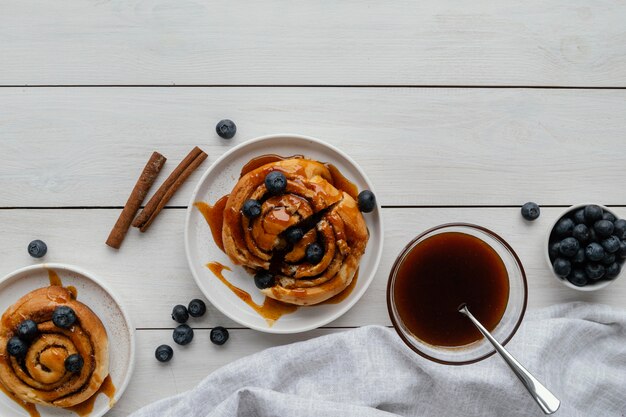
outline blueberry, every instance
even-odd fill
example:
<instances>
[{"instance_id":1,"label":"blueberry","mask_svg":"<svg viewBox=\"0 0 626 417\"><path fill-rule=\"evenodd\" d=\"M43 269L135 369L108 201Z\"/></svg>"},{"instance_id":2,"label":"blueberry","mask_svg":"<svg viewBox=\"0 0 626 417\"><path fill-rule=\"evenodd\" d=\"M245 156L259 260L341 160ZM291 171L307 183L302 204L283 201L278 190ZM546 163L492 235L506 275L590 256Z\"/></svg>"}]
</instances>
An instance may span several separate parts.
<instances>
[{"instance_id":1,"label":"blueberry","mask_svg":"<svg viewBox=\"0 0 626 417\"><path fill-rule=\"evenodd\" d=\"M589 242L598 242L598 237L593 227L591 227L589 228L590 236Z\"/></svg>"},{"instance_id":2,"label":"blueberry","mask_svg":"<svg viewBox=\"0 0 626 417\"><path fill-rule=\"evenodd\" d=\"M593 224L597 221L602 219L603 212L602 208L597 205L589 205L584 207L584 214L585 220L587 224Z\"/></svg>"},{"instance_id":3,"label":"blueberry","mask_svg":"<svg viewBox=\"0 0 626 417\"><path fill-rule=\"evenodd\" d=\"M28 319L30 320L25 320L20 323L17 327L17 336L22 340L28 343L32 342L36 338L38 334L38 330L37 325L35 321Z\"/></svg>"},{"instance_id":4,"label":"blueberry","mask_svg":"<svg viewBox=\"0 0 626 417\"><path fill-rule=\"evenodd\" d=\"M306 247L306 261L312 264L316 264L318 263L323 259L324 251L321 245L315 242L313 242Z\"/></svg>"},{"instance_id":5,"label":"blueberry","mask_svg":"<svg viewBox=\"0 0 626 417\"><path fill-rule=\"evenodd\" d=\"M227 329L221 326L216 326L218 327L213 328L210 333L210 338L211 342L217 345L221 345L225 344L229 337L229 333Z\"/></svg>"},{"instance_id":6,"label":"blueberry","mask_svg":"<svg viewBox=\"0 0 626 417\"><path fill-rule=\"evenodd\" d=\"M269 271L261 270L255 274L254 278L255 284L259 289L263 289L268 288L274 286L275 282L274 277Z\"/></svg>"},{"instance_id":7,"label":"blueberry","mask_svg":"<svg viewBox=\"0 0 626 417\"><path fill-rule=\"evenodd\" d=\"M621 259L625 259L626 257L626 241L621 241L620 244L620 250L618 251L618 255Z\"/></svg>"},{"instance_id":8,"label":"blueberry","mask_svg":"<svg viewBox=\"0 0 626 417\"><path fill-rule=\"evenodd\" d=\"M282 194L286 190L287 184L287 180L285 176L282 172L278 171L271 171L265 178L265 185L268 192L273 195L278 195Z\"/></svg>"},{"instance_id":9,"label":"blueberry","mask_svg":"<svg viewBox=\"0 0 626 417\"><path fill-rule=\"evenodd\" d=\"M65 368L68 372L76 373L80 373L84 365L84 361L81 355L77 354L72 354L67 357L64 362Z\"/></svg>"},{"instance_id":10,"label":"blueberry","mask_svg":"<svg viewBox=\"0 0 626 417\"><path fill-rule=\"evenodd\" d=\"M244 202L243 206L242 211L245 217L250 218L250 219L258 217L261 213L261 205L258 200L250 199L249 199Z\"/></svg>"},{"instance_id":11,"label":"blueberry","mask_svg":"<svg viewBox=\"0 0 626 417\"><path fill-rule=\"evenodd\" d=\"M17 337L11 337L7 343L7 350L10 355L16 357L24 357L28 351L28 347L26 343Z\"/></svg>"},{"instance_id":12,"label":"blueberry","mask_svg":"<svg viewBox=\"0 0 626 417\"><path fill-rule=\"evenodd\" d=\"M613 233L614 229L614 224L607 220L599 220L594 223L593 227L596 233L599 238L604 238L608 237Z\"/></svg>"},{"instance_id":13,"label":"blueberry","mask_svg":"<svg viewBox=\"0 0 626 417\"><path fill-rule=\"evenodd\" d=\"M564 239L560 242L559 250L560 254L566 257L573 257L577 252L580 247L579 241L573 237L569 237Z\"/></svg>"},{"instance_id":14,"label":"blueberry","mask_svg":"<svg viewBox=\"0 0 626 417\"><path fill-rule=\"evenodd\" d=\"M236 133L236 126L234 122L228 119L223 119L218 122L216 126L216 133L221 137L225 139L229 139L233 138Z\"/></svg>"},{"instance_id":15,"label":"blueberry","mask_svg":"<svg viewBox=\"0 0 626 417\"><path fill-rule=\"evenodd\" d=\"M66 329L71 327L76 321L76 316L74 311L70 307L66 306L59 306L55 308L52 316L52 320L54 324L58 327Z\"/></svg>"},{"instance_id":16,"label":"blueberry","mask_svg":"<svg viewBox=\"0 0 626 417\"><path fill-rule=\"evenodd\" d=\"M585 254L588 260L596 262L602 260L605 254L604 248L598 243L592 241L585 249Z\"/></svg>"},{"instance_id":17,"label":"blueberry","mask_svg":"<svg viewBox=\"0 0 626 417\"><path fill-rule=\"evenodd\" d=\"M619 251L621 241L614 235L612 235L607 238L603 240L602 240L601 244L605 250L606 252L613 253Z\"/></svg>"},{"instance_id":18,"label":"blueberry","mask_svg":"<svg viewBox=\"0 0 626 417\"><path fill-rule=\"evenodd\" d=\"M553 260L558 256L560 252L559 253L560 242L558 241L554 242L552 242L549 246L549 257Z\"/></svg>"},{"instance_id":19,"label":"blueberry","mask_svg":"<svg viewBox=\"0 0 626 417\"><path fill-rule=\"evenodd\" d=\"M357 198L358 206L360 211L366 213L372 212L376 206L376 199L374 193L369 190L364 190L359 193Z\"/></svg>"},{"instance_id":20,"label":"blueberry","mask_svg":"<svg viewBox=\"0 0 626 417\"><path fill-rule=\"evenodd\" d=\"M182 345L186 345L188 344L193 340L194 332L192 328L185 324L181 324L174 329L173 334L173 339L177 344Z\"/></svg>"},{"instance_id":21,"label":"blueberry","mask_svg":"<svg viewBox=\"0 0 626 417\"><path fill-rule=\"evenodd\" d=\"M602 216L602 217L603 220L607 220L613 223L614 222L616 221L616 218L612 213L605 211Z\"/></svg>"},{"instance_id":22,"label":"blueberry","mask_svg":"<svg viewBox=\"0 0 626 417\"><path fill-rule=\"evenodd\" d=\"M573 228L572 235L572 236L578 240L581 244L587 243L590 239L590 237L591 237L589 228L584 224L578 224Z\"/></svg>"},{"instance_id":23,"label":"blueberry","mask_svg":"<svg viewBox=\"0 0 626 417\"><path fill-rule=\"evenodd\" d=\"M195 299L191 300L188 306L188 311L189 315L195 318L203 316L206 312L206 304L200 299Z\"/></svg>"},{"instance_id":24,"label":"blueberry","mask_svg":"<svg viewBox=\"0 0 626 417\"><path fill-rule=\"evenodd\" d=\"M606 267L605 275L605 279L612 279L618 276L621 270L621 266L618 262L614 262L614 263Z\"/></svg>"},{"instance_id":25,"label":"blueberry","mask_svg":"<svg viewBox=\"0 0 626 417\"><path fill-rule=\"evenodd\" d=\"M584 271L579 269L575 269L567 276L567 280L574 285L580 287L584 286L588 284L588 280L586 275Z\"/></svg>"},{"instance_id":26,"label":"blueberry","mask_svg":"<svg viewBox=\"0 0 626 417\"><path fill-rule=\"evenodd\" d=\"M622 240L626 240L626 220L624 219L619 219L614 222L614 234L619 238Z\"/></svg>"},{"instance_id":27,"label":"blueberry","mask_svg":"<svg viewBox=\"0 0 626 417\"><path fill-rule=\"evenodd\" d=\"M594 280L598 280L604 276L605 272L605 268L603 265L595 263L588 263L585 267L585 272L589 279Z\"/></svg>"},{"instance_id":28,"label":"blueberry","mask_svg":"<svg viewBox=\"0 0 626 417\"><path fill-rule=\"evenodd\" d=\"M585 224L585 222L584 209L582 208L573 213L573 219L576 224Z\"/></svg>"},{"instance_id":29,"label":"blueberry","mask_svg":"<svg viewBox=\"0 0 626 417\"><path fill-rule=\"evenodd\" d=\"M616 255L613 253L605 253L605 255L601 261L601 263L605 265L609 265L615 262L616 260Z\"/></svg>"},{"instance_id":30,"label":"blueberry","mask_svg":"<svg viewBox=\"0 0 626 417\"><path fill-rule=\"evenodd\" d=\"M584 263L586 259L585 254L585 249L580 247L572 259L572 261L573 263L580 264Z\"/></svg>"},{"instance_id":31,"label":"blueberry","mask_svg":"<svg viewBox=\"0 0 626 417\"><path fill-rule=\"evenodd\" d=\"M28 252L32 257L36 258L40 258L47 254L47 246L43 241L39 240L34 240L28 244Z\"/></svg>"},{"instance_id":32,"label":"blueberry","mask_svg":"<svg viewBox=\"0 0 626 417\"><path fill-rule=\"evenodd\" d=\"M554 261L553 266L554 271L558 276L562 277L566 277L571 271L571 265L570 261L562 258L558 258Z\"/></svg>"},{"instance_id":33,"label":"blueberry","mask_svg":"<svg viewBox=\"0 0 626 417\"><path fill-rule=\"evenodd\" d=\"M296 227L288 229L285 233L285 237L287 241L291 244L295 244L296 243L302 239L304 235L304 231L300 228Z\"/></svg>"},{"instance_id":34,"label":"blueberry","mask_svg":"<svg viewBox=\"0 0 626 417\"><path fill-rule=\"evenodd\" d=\"M173 356L174 353L172 348L168 345L163 344L163 345L158 346L155 351L155 355L156 359L160 362L167 362L171 360Z\"/></svg>"},{"instance_id":35,"label":"blueberry","mask_svg":"<svg viewBox=\"0 0 626 417\"><path fill-rule=\"evenodd\" d=\"M540 213L540 209L538 205L536 203L532 202L527 202L522 206L521 210L521 214L524 219L530 221L536 220L539 217Z\"/></svg>"},{"instance_id":36,"label":"blueberry","mask_svg":"<svg viewBox=\"0 0 626 417\"><path fill-rule=\"evenodd\" d=\"M171 315L172 319L179 323L184 323L188 321L189 315L188 311L186 307L182 305L176 305L175 307L174 305Z\"/></svg>"},{"instance_id":37,"label":"blueberry","mask_svg":"<svg viewBox=\"0 0 626 417\"><path fill-rule=\"evenodd\" d=\"M553 230L556 235L563 238L571 236L575 225L573 221L568 218L563 218L558 221Z\"/></svg>"}]
</instances>

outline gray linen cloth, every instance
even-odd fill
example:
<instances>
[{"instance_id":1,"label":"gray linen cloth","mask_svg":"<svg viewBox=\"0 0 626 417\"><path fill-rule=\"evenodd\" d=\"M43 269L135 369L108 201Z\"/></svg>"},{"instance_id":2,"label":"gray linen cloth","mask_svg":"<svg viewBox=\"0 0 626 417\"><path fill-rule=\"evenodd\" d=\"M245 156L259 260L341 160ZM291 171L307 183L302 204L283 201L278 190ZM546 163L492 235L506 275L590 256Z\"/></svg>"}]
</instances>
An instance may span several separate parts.
<instances>
[{"instance_id":1,"label":"gray linen cloth","mask_svg":"<svg viewBox=\"0 0 626 417\"><path fill-rule=\"evenodd\" d=\"M193 390L152 404L131 415L136 417L301 416L381 417L386 416L539 416L543 415L512 372L497 355L476 364L461 366L449 366L433 363L416 354L403 344L393 329L376 326L367 326L298 343L269 349L234 362L212 373ZM616 310L606 306L581 303L570 303L528 312L518 332L508 345L508 350L563 402L555 416L626 417L626 310Z\"/></svg>"}]
</instances>

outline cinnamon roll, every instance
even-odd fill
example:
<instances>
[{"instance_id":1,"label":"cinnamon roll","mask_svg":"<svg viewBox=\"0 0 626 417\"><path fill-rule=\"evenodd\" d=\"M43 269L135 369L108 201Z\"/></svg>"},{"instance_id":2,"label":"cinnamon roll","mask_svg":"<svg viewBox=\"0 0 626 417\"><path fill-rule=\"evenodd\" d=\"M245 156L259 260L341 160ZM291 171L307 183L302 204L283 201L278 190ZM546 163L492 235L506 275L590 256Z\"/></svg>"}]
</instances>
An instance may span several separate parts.
<instances>
[{"instance_id":1,"label":"cinnamon roll","mask_svg":"<svg viewBox=\"0 0 626 417\"><path fill-rule=\"evenodd\" d=\"M101 321L91 309L74 298L69 290L60 286L51 286L34 290L24 296L6 310L1 319L0 338L0 382L8 390L20 399L27 402L65 408L74 406L87 400L98 391L109 372L109 358L107 333Z\"/></svg>"},{"instance_id":2,"label":"cinnamon roll","mask_svg":"<svg viewBox=\"0 0 626 417\"><path fill-rule=\"evenodd\" d=\"M229 195L224 212L222 238L225 252L234 263L244 266L248 271L255 274L255 282L264 294L279 301L299 305L311 305L320 303L343 291L351 282L358 268L359 261L365 250L369 235L364 219L354 198L334 185L331 173L325 165L316 161L299 158L293 158L266 164L243 175Z\"/></svg>"}]
</instances>

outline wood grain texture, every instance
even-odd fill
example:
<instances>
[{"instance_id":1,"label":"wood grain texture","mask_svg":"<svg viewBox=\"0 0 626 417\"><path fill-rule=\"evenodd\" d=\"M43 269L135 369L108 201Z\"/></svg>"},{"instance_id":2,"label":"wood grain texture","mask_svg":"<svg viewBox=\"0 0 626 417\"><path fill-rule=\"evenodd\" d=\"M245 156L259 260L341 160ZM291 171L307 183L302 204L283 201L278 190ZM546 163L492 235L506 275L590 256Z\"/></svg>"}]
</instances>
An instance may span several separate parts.
<instances>
[{"instance_id":1,"label":"wood grain texture","mask_svg":"<svg viewBox=\"0 0 626 417\"><path fill-rule=\"evenodd\" d=\"M513 85L626 86L626 28L623 23L626 7L624 1L612 0L597 2L559 0L548 4L540 0L494 2L486 0L467 2L448 0L434 2L360 0L313 2L298 0L216 2L207 0L103 1L77 1L50 2L1 0L0 5L0 83L6 85L207 84L416 85Z\"/></svg>"},{"instance_id":2,"label":"wood grain texture","mask_svg":"<svg viewBox=\"0 0 626 417\"><path fill-rule=\"evenodd\" d=\"M193 146L198 145L210 156L168 204L187 205L190 193L204 170L228 149L248 139L265 134L287 132L311 135L333 144L352 156L371 178L383 205L519 205L531 199L543 205L566 205L588 200L606 204L626 204L626 188L615 186L624 173L626 154L626 90L444 89L369 88L43 88L0 88L0 207L33 206L122 206L144 162L154 149L169 158L157 183L161 182ZM237 122L238 135L230 141L218 138L214 129L218 120L227 117Z\"/></svg>"},{"instance_id":3,"label":"wood grain texture","mask_svg":"<svg viewBox=\"0 0 626 417\"><path fill-rule=\"evenodd\" d=\"M173 209L164 211L160 220L145 234L131 229L121 250L116 251L106 246L102 240L120 210L93 210L0 210L0 224L4 225L0 240L0 277L19 267L36 262L27 254L26 246L33 238L40 238L47 243L49 250L43 261L75 264L91 271L110 284L125 302L136 328L173 328L175 324L170 317L172 306L186 303L202 295L189 271L183 247L184 210ZM386 287L388 275L396 256L411 239L423 230L439 224L455 221L476 223L491 229L507 240L518 253L526 269L529 288L529 307L540 307L562 302L581 300L608 304L618 307L626 306L626 277L622 277L606 289L590 293L584 293L565 287L551 275L543 250L545 235L550 225L560 214L563 209L543 208L541 218L532 224L522 220L519 209L507 208L477 209L404 209L383 209L385 237L382 261L373 282L361 300L345 315L333 322L329 326L360 326L370 324L390 325L386 304ZM192 321L196 327L239 326L210 306L208 314L201 319ZM626 218L626 208L616 208L616 214ZM207 227L207 240L211 238Z\"/></svg>"}]
</instances>

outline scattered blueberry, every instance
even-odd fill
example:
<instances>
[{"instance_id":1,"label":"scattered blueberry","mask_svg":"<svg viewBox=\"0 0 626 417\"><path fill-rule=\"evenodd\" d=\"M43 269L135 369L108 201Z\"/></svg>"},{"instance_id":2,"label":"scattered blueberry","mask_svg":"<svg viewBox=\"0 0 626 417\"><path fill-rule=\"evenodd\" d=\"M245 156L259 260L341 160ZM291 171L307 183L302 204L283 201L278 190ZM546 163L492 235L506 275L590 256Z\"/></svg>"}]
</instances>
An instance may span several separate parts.
<instances>
[{"instance_id":1,"label":"scattered blueberry","mask_svg":"<svg viewBox=\"0 0 626 417\"><path fill-rule=\"evenodd\" d=\"M217 345L221 345L225 344L229 337L229 333L228 330L221 326L216 326L218 327L213 328L210 333L210 338L211 342Z\"/></svg>"},{"instance_id":2,"label":"scattered blueberry","mask_svg":"<svg viewBox=\"0 0 626 417\"><path fill-rule=\"evenodd\" d=\"M585 254L588 260L596 262L602 260L605 254L604 248L600 244L596 242L591 242L585 249Z\"/></svg>"},{"instance_id":3,"label":"scattered blueberry","mask_svg":"<svg viewBox=\"0 0 626 417\"><path fill-rule=\"evenodd\" d=\"M607 238L603 240L602 240L601 244L605 250L606 252L613 253L619 251L621 241L614 235L612 235Z\"/></svg>"},{"instance_id":4,"label":"scattered blueberry","mask_svg":"<svg viewBox=\"0 0 626 417\"><path fill-rule=\"evenodd\" d=\"M278 171L271 171L265 178L265 185L268 192L273 195L278 195L282 194L286 190L287 184L287 180L285 176L282 172Z\"/></svg>"},{"instance_id":5,"label":"scattered blueberry","mask_svg":"<svg viewBox=\"0 0 626 417\"><path fill-rule=\"evenodd\" d=\"M193 340L194 332L192 328L185 324L181 324L174 329L173 334L173 339L177 344L182 345L186 345L188 344Z\"/></svg>"},{"instance_id":6,"label":"scattered blueberry","mask_svg":"<svg viewBox=\"0 0 626 417\"><path fill-rule=\"evenodd\" d=\"M194 317L195 318L203 316L206 312L206 304L200 299L194 299L190 301L190 302L187 309L190 316Z\"/></svg>"},{"instance_id":7,"label":"scattered blueberry","mask_svg":"<svg viewBox=\"0 0 626 417\"><path fill-rule=\"evenodd\" d=\"M586 220L585 219L584 212L584 208L582 208L578 210L573 214L573 220L574 220L576 224L585 224Z\"/></svg>"},{"instance_id":8,"label":"scattered blueberry","mask_svg":"<svg viewBox=\"0 0 626 417\"><path fill-rule=\"evenodd\" d=\"M549 255L551 259L552 260L554 260L558 256L560 252L559 253L560 242L558 241L554 242L552 242L549 246Z\"/></svg>"},{"instance_id":9,"label":"scattered blueberry","mask_svg":"<svg viewBox=\"0 0 626 417\"><path fill-rule=\"evenodd\" d=\"M229 139L233 138L236 133L236 126L234 122L228 119L223 119L218 122L216 126L216 133L221 137L225 139Z\"/></svg>"},{"instance_id":10,"label":"scattered blueberry","mask_svg":"<svg viewBox=\"0 0 626 417\"><path fill-rule=\"evenodd\" d=\"M64 362L65 368L68 372L76 373L80 373L84 365L84 360L81 355L77 354L72 354L67 357Z\"/></svg>"},{"instance_id":11,"label":"scattered blueberry","mask_svg":"<svg viewBox=\"0 0 626 417\"><path fill-rule=\"evenodd\" d=\"M609 253L607 252L601 261L601 263L605 265L609 265L615 262L616 260L616 255L613 253Z\"/></svg>"},{"instance_id":12,"label":"scattered blueberry","mask_svg":"<svg viewBox=\"0 0 626 417\"><path fill-rule=\"evenodd\" d=\"M275 285L274 277L269 271L261 270L255 274L254 278L255 284L259 289L263 289L271 287Z\"/></svg>"},{"instance_id":13,"label":"scattered blueberry","mask_svg":"<svg viewBox=\"0 0 626 417\"><path fill-rule=\"evenodd\" d=\"M560 242L559 250L560 254L564 256L569 258L574 256L577 252L580 247L579 241L572 237L567 237Z\"/></svg>"},{"instance_id":14,"label":"scattered blueberry","mask_svg":"<svg viewBox=\"0 0 626 417\"><path fill-rule=\"evenodd\" d=\"M318 263L323 259L324 251L321 245L315 242L313 242L307 246L306 251L306 261L312 264L316 264Z\"/></svg>"},{"instance_id":15,"label":"scattered blueberry","mask_svg":"<svg viewBox=\"0 0 626 417\"><path fill-rule=\"evenodd\" d=\"M578 224L573 228L572 235L572 236L578 240L581 244L587 243L590 239L590 237L591 237L589 228L584 224Z\"/></svg>"},{"instance_id":16,"label":"scattered blueberry","mask_svg":"<svg viewBox=\"0 0 626 417\"><path fill-rule=\"evenodd\" d=\"M168 345L163 344L163 345L158 346L155 351L155 355L156 359L160 362L169 362L172 358L174 353L172 348Z\"/></svg>"},{"instance_id":17,"label":"scattered blueberry","mask_svg":"<svg viewBox=\"0 0 626 417\"><path fill-rule=\"evenodd\" d=\"M539 217L540 213L540 209L538 205L536 203L532 202L527 202L522 206L521 211L522 217L526 220L531 221L535 220Z\"/></svg>"},{"instance_id":18,"label":"scattered blueberry","mask_svg":"<svg viewBox=\"0 0 626 417\"><path fill-rule=\"evenodd\" d=\"M32 342L38 334L38 330L37 325L35 321L28 319L30 320L25 320L20 323L17 327L17 336L22 340L28 343Z\"/></svg>"},{"instance_id":19,"label":"scattered blueberry","mask_svg":"<svg viewBox=\"0 0 626 417\"><path fill-rule=\"evenodd\" d=\"M295 227L287 230L286 229L285 236L286 240L291 244L295 244L296 243L302 239L304 235L304 231L301 228Z\"/></svg>"},{"instance_id":20,"label":"scattered blueberry","mask_svg":"<svg viewBox=\"0 0 626 417\"><path fill-rule=\"evenodd\" d=\"M595 222L593 227L598 237L603 238L609 237L613 232L614 230L614 224L607 220L600 220Z\"/></svg>"},{"instance_id":21,"label":"scattered blueberry","mask_svg":"<svg viewBox=\"0 0 626 417\"><path fill-rule=\"evenodd\" d=\"M602 216L603 221L604 220L607 220L613 223L614 222L616 221L616 217L611 213L607 211L605 211Z\"/></svg>"},{"instance_id":22,"label":"scattered blueberry","mask_svg":"<svg viewBox=\"0 0 626 417\"><path fill-rule=\"evenodd\" d=\"M580 247L572 259L572 261L573 263L580 264L584 263L586 259L585 254L585 249Z\"/></svg>"},{"instance_id":23,"label":"scattered blueberry","mask_svg":"<svg viewBox=\"0 0 626 417\"><path fill-rule=\"evenodd\" d=\"M603 212L602 208L597 205L589 205L584 207L584 214L585 220L587 224L593 224L597 221L602 219Z\"/></svg>"},{"instance_id":24,"label":"scattered blueberry","mask_svg":"<svg viewBox=\"0 0 626 417\"><path fill-rule=\"evenodd\" d=\"M55 308L52 316L52 320L54 324L58 327L66 329L71 327L76 321L76 316L74 311L70 307L66 306L59 306Z\"/></svg>"},{"instance_id":25,"label":"scattered blueberry","mask_svg":"<svg viewBox=\"0 0 626 417\"><path fill-rule=\"evenodd\" d=\"M606 279L612 279L618 276L621 270L621 266L619 262L614 262L614 263L606 267L605 276Z\"/></svg>"},{"instance_id":26,"label":"scattered blueberry","mask_svg":"<svg viewBox=\"0 0 626 417\"><path fill-rule=\"evenodd\" d=\"M622 240L626 240L626 220L624 219L619 219L614 222L614 233L618 238Z\"/></svg>"},{"instance_id":27,"label":"scattered blueberry","mask_svg":"<svg viewBox=\"0 0 626 417\"><path fill-rule=\"evenodd\" d=\"M584 286L588 284L588 280L586 275L585 272L579 269L575 269L567 276L567 280L574 285L580 287Z\"/></svg>"},{"instance_id":28,"label":"scattered blueberry","mask_svg":"<svg viewBox=\"0 0 626 417\"><path fill-rule=\"evenodd\" d=\"M173 309L171 315L172 319L181 324L187 322L189 315L188 311L186 307L182 305L176 305Z\"/></svg>"},{"instance_id":29,"label":"scattered blueberry","mask_svg":"<svg viewBox=\"0 0 626 417\"><path fill-rule=\"evenodd\" d=\"M40 258L44 256L47 252L47 246L43 241L39 240L34 240L28 244L28 252L32 257L36 258Z\"/></svg>"},{"instance_id":30,"label":"scattered blueberry","mask_svg":"<svg viewBox=\"0 0 626 417\"><path fill-rule=\"evenodd\" d=\"M7 350L10 355L16 357L24 357L28 350L27 344L16 336L10 338L7 344Z\"/></svg>"},{"instance_id":31,"label":"scattered blueberry","mask_svg":"<svg viewBox=\"0 0 626 417\"><path fill-rule=\"evenodd\" d=\"M558 276L562 277L566 277L571 271L571 265L570 261L562 258L558 258L554 261L553 266L554 271Z\"/></svg>"},{"instance_id":32,"label":"scattered blueberry","mask_svg":"<svg viewBox=\"0 0 626 417\"><path fill-rule=\"evenodd\" d=\"M249 199L244 202L243 206L242 211L245 217L250 218L250 219L258 217L261 213L262 207L261 209L261 205L257 200L251 199Z\"/></svg>"},{"instance_id":33,"label":"scattered blueberry","mask_svg":"<svg viewBox=\"0 0 626 417\"><path fill-rule=\"evenodd\" d=\"M376 199L374 193L369 190L364 190L359 193L357 198L358 206L360 211L366 213L372 212L376 206Z\"/></svg>"},{"instance_id":34,"label":"scattered blueberry","mask_svg":"<svg viewBox=\"0 0 626 417\"><path fill-rule=\"evenodd\" d=\"M575 225L572 219L566 218L562 218L564 219L559 220L553 229L557 236L562 237L562 238L572 236L573 230Z\"/></svg>"},{"instance_id":35,"label":"scattered blueberry","mask_svg":"<svg viewBox=\"0 0 626 417\"><path fill-rule=\"evenodd\" d=\"M585 272L589 279L594 280L598 280L604 276L605 272L605 268L603 265L594 263L588 263L585 267Z\"/></svg>"},{"instance_id":36,"label":"scattered blueberry","mask_svg":"<svg viewBox=\"0 0 626 417\"><path fill-rule=\"evenodd\" d=\"M621 259L625 259L626 257L626 241L621 241L620 244L620 250L618 251L618 255Z\"/></svg>"}]
</instances>

